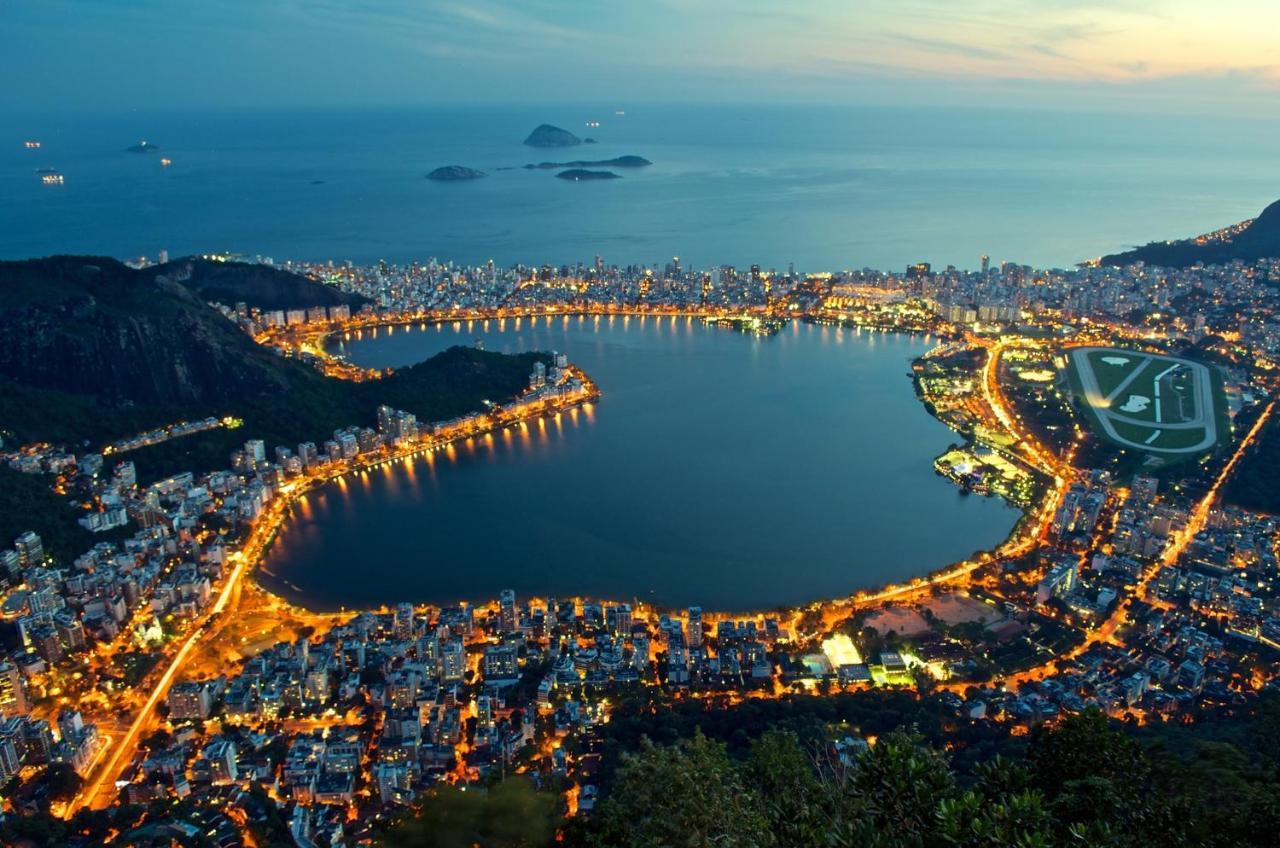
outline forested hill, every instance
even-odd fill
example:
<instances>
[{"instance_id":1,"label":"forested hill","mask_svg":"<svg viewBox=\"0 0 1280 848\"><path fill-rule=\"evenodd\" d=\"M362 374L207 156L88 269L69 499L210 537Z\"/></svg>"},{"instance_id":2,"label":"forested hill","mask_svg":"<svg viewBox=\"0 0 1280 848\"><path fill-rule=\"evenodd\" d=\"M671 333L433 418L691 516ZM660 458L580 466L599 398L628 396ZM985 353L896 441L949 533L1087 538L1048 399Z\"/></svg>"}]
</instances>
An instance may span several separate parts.
<instances>
[{"instance_id":1,"label":"forested hill","mask_svg":"<svg viewBox=\"0 0 1280 848\"><path fill-rule=\"evenodd\" d=\"M1183 268L1198 264L1221 264L1237 260L1251 262L1264 258L1280 257L1280 201L1276 201L1264 209L1257 218L1206 236L1165 242L1156 242L1125 252L1104 256L1098 262L1104 266L1124 266L1140 261L1148 265L1175 268Z\"/></svg>"},{"instance_id":2,"label":"forested hill","mask_svg":"<svg viewBox=\"0 0 1280 848\"><path fill-rule=\"evenodd\" d=\"M221 428L134 453L140 471L209 470L224 465L228 450L249 437L287 446L329 437L336 427L373 424L377 406L386 403L411 412L427 422L480 409L482 400L503 401L525 387L536 355L511 356L458 347L382 379L357 384L325 377L310 366L260 346L187 285L153 269L135 270L109 258L63 256L0 264L0 435L7 444L47 441L97 449L106 441L176 421L212 415L241 417L245 425L234 432ZM329 288L292 274L279 289L283 278L253 266L226 265L200 277L201 285L229 292L259 289L269 298L299 295L310 299Z\"/></svg>"},{"instance_id":3,"label":"forested hill","mask_svg":"<svg viewBox=\"0 0 1280 848\"><path fill-rule=\"evenodd\" d=\"M266 265L218 261L200 258L185 258L148 269L144 273L154 276L163 276L179 282L205 301L222 303L231 306L242 302L251 307L268 310L349 304L354 310L370 301L360 295L348 293L297 274Z\"/></svg>"}]
</instances>

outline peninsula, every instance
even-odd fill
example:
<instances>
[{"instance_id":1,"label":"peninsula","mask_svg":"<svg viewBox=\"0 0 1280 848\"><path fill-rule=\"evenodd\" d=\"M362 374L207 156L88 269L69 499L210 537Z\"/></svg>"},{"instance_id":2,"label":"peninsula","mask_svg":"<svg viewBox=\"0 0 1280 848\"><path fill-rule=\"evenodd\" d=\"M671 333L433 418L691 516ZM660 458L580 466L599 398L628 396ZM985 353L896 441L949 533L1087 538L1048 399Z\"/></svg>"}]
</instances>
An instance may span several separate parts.
<instances>
[{"instance_id":1,"label":"peninsula","mask_svg":"<svg viewBox=\"0 0 1280 848\"><path fill-rule=\"evenodd\" d=\"M1280 200L1268 205L1256 218L1245 220L1209 233L1186 239L1154 242L1128 251L1103 256L1092 264L1103 266L1122 266L1142 262L1148 265L1176 268L1186 268L1196 264L1216 264L1239 260L1247 262L1280 255Z\"/></svg>"}]
</instances>

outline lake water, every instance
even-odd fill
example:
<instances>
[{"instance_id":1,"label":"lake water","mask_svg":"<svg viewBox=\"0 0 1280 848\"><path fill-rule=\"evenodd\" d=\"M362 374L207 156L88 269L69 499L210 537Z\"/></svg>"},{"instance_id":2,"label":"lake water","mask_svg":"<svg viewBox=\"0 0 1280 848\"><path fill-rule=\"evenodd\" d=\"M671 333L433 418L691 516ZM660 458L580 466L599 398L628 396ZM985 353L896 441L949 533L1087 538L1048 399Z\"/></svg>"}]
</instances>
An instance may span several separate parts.
<instances>
[{"instance_id":1,"label":"lake water","mask_svg":"<svg viewBox=\"0 0 1280 848\"><path fill-rule=\"evenodd\" d=\"M308 497L282 532L266 562L268 585L315 608L357 607L403 600L434 602L493 598L506 587L525 595L585 595L722 609L763 608L841 595L931 571L1003 540L1019 514L999 501L964 495L932 471L932 461L955 437L916 401L909 376L910 361L933 345L926 337L869 333L794 322L771 338L759 338L687 319L561 318L382 329L343 344L354 361L369 366L404 366L449 347L482 339L489 351L560 350L589 372L604 392L598 404L528 428L481 440L448 456L393 466L350 478Z\"/></svg>"},{"instance_id":2,"label":"lake water","mask_svg":"<svg viewBox=\"0 0 1280 848\"><path fill-rule=\"evenodd\" d=\"M917 260L975 268L981 255L1042 266L1065 265L1145 241L1196 234L1252 216L1280 194L1273 176L1280 171L1280 121L1023 111L753 106L630 106L623 117L608 108L548 104L498 107L232 113L172 110L58 117L6 113L0 120L0 259L69 252L151 257L164 247L172 256L226 250L281 259L395 261L435 257L469 263L571 263L601 255L610 263L663 263L678 255L687 267L723 263L815 271L865 267L900 268ZM519 166L545 160L609 158L627 154L643 155L655 164L609 182L571 183ZM559 150L535 150L519 142L542 121L557 124L600 143ZM452 163L487 170L490 177L466 183L436 183L423 178L434 168ZM43 186L35 172L43 166L62 170L64 186ZM161 147L158 154L130 154L124 149L143 138ZM44 143L37 151L22 148L27 137Z\"/></svg>"}]
</instances>

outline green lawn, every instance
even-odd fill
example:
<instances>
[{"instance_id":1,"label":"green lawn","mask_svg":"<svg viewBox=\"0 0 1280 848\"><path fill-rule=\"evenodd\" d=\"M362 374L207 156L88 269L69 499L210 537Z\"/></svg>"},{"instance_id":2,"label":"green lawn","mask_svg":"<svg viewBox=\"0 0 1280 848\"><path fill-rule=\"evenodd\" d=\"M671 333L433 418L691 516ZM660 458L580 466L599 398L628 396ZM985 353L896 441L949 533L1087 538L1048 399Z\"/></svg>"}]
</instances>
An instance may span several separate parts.
<instances>
[{"instance_id":1,"label":"green lawn","mask_svg":"<svg viewBox=\"0 0 1280 848\"><path fill-rule=\"evenodd\" d=\"M1137 368L1144 364L1144 355L1130 351L1116 350L1099 350L1086 354L1086 359L1091 366L1100 390L1104 397L1109 395ZM1125 357L1130 361L1123 365L1111 365L1102 360L1107 357ZM1075 367L1073 361L1071 368Z\"/></svg>"},{"instance_id":2,"label":"green lawn","mask_svg":"<svg viewBox=\"0 0 1280 848\"><path fill-rule=\"evenodd\" d=\"M1107 407L1095 409L1084 389L1085 384L1075 360L1068 351L1067 377L1072 392L1076 395L1090 429L1104 440L1139 454L1149 454L1167 462L1174 462L1197 455L1185 452L1204 439L1205 427L1169 428L1161 425L1179 423L1199 417L1201 413L1193 372L1188 367L1175 371L1162 381L1160 396L1160 423L1156 421L1154 379L1176 363L1196 364L1176 357L1150 356L1121 349L1105 349L1086 352L1085 360L1093 369L1098 388L1104 395L1113 392L1132 374L1132 379ZM1218 425L1217 444L1231 439L1220 375L1211 365L1209 371L1215 408L1207 411ZM1130 362L1119 365L1106 364L1102 359L1113 356L1129 358ZM1112 437L1102 423L1104 416L1120 440L1129 440L1135 444L1127 444ZM1140 404L1127 404L1131 396L1145 397L1149 400L1144 409Z\"/></svg>"}]
</instances>

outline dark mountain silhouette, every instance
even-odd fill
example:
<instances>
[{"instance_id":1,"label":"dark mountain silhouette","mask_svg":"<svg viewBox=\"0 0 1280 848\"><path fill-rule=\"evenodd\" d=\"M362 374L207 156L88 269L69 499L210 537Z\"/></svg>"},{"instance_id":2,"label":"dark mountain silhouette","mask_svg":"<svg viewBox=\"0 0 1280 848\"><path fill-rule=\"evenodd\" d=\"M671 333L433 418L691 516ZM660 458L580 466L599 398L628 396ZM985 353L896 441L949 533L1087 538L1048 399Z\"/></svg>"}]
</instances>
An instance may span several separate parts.
<instances>
[{"instance_id":1,"label":"dark mountain silhouette","mask_svg":"<svg viewBox=\"0 0 1280 848\"><path fill-rule=\"evenodd\" d=\"M1200 237L1166 242L1156 242L1125 252L1103 256L1097 263L1106 266L1122 266L1141 261L1148 265L1176 268L1183 268L1198 264L1221 264L1237 260L1251 262L1265 258L1280 257L1280 201L1276 201L1265 208L1257 218Z\"/></svg>"}]
</instances>

